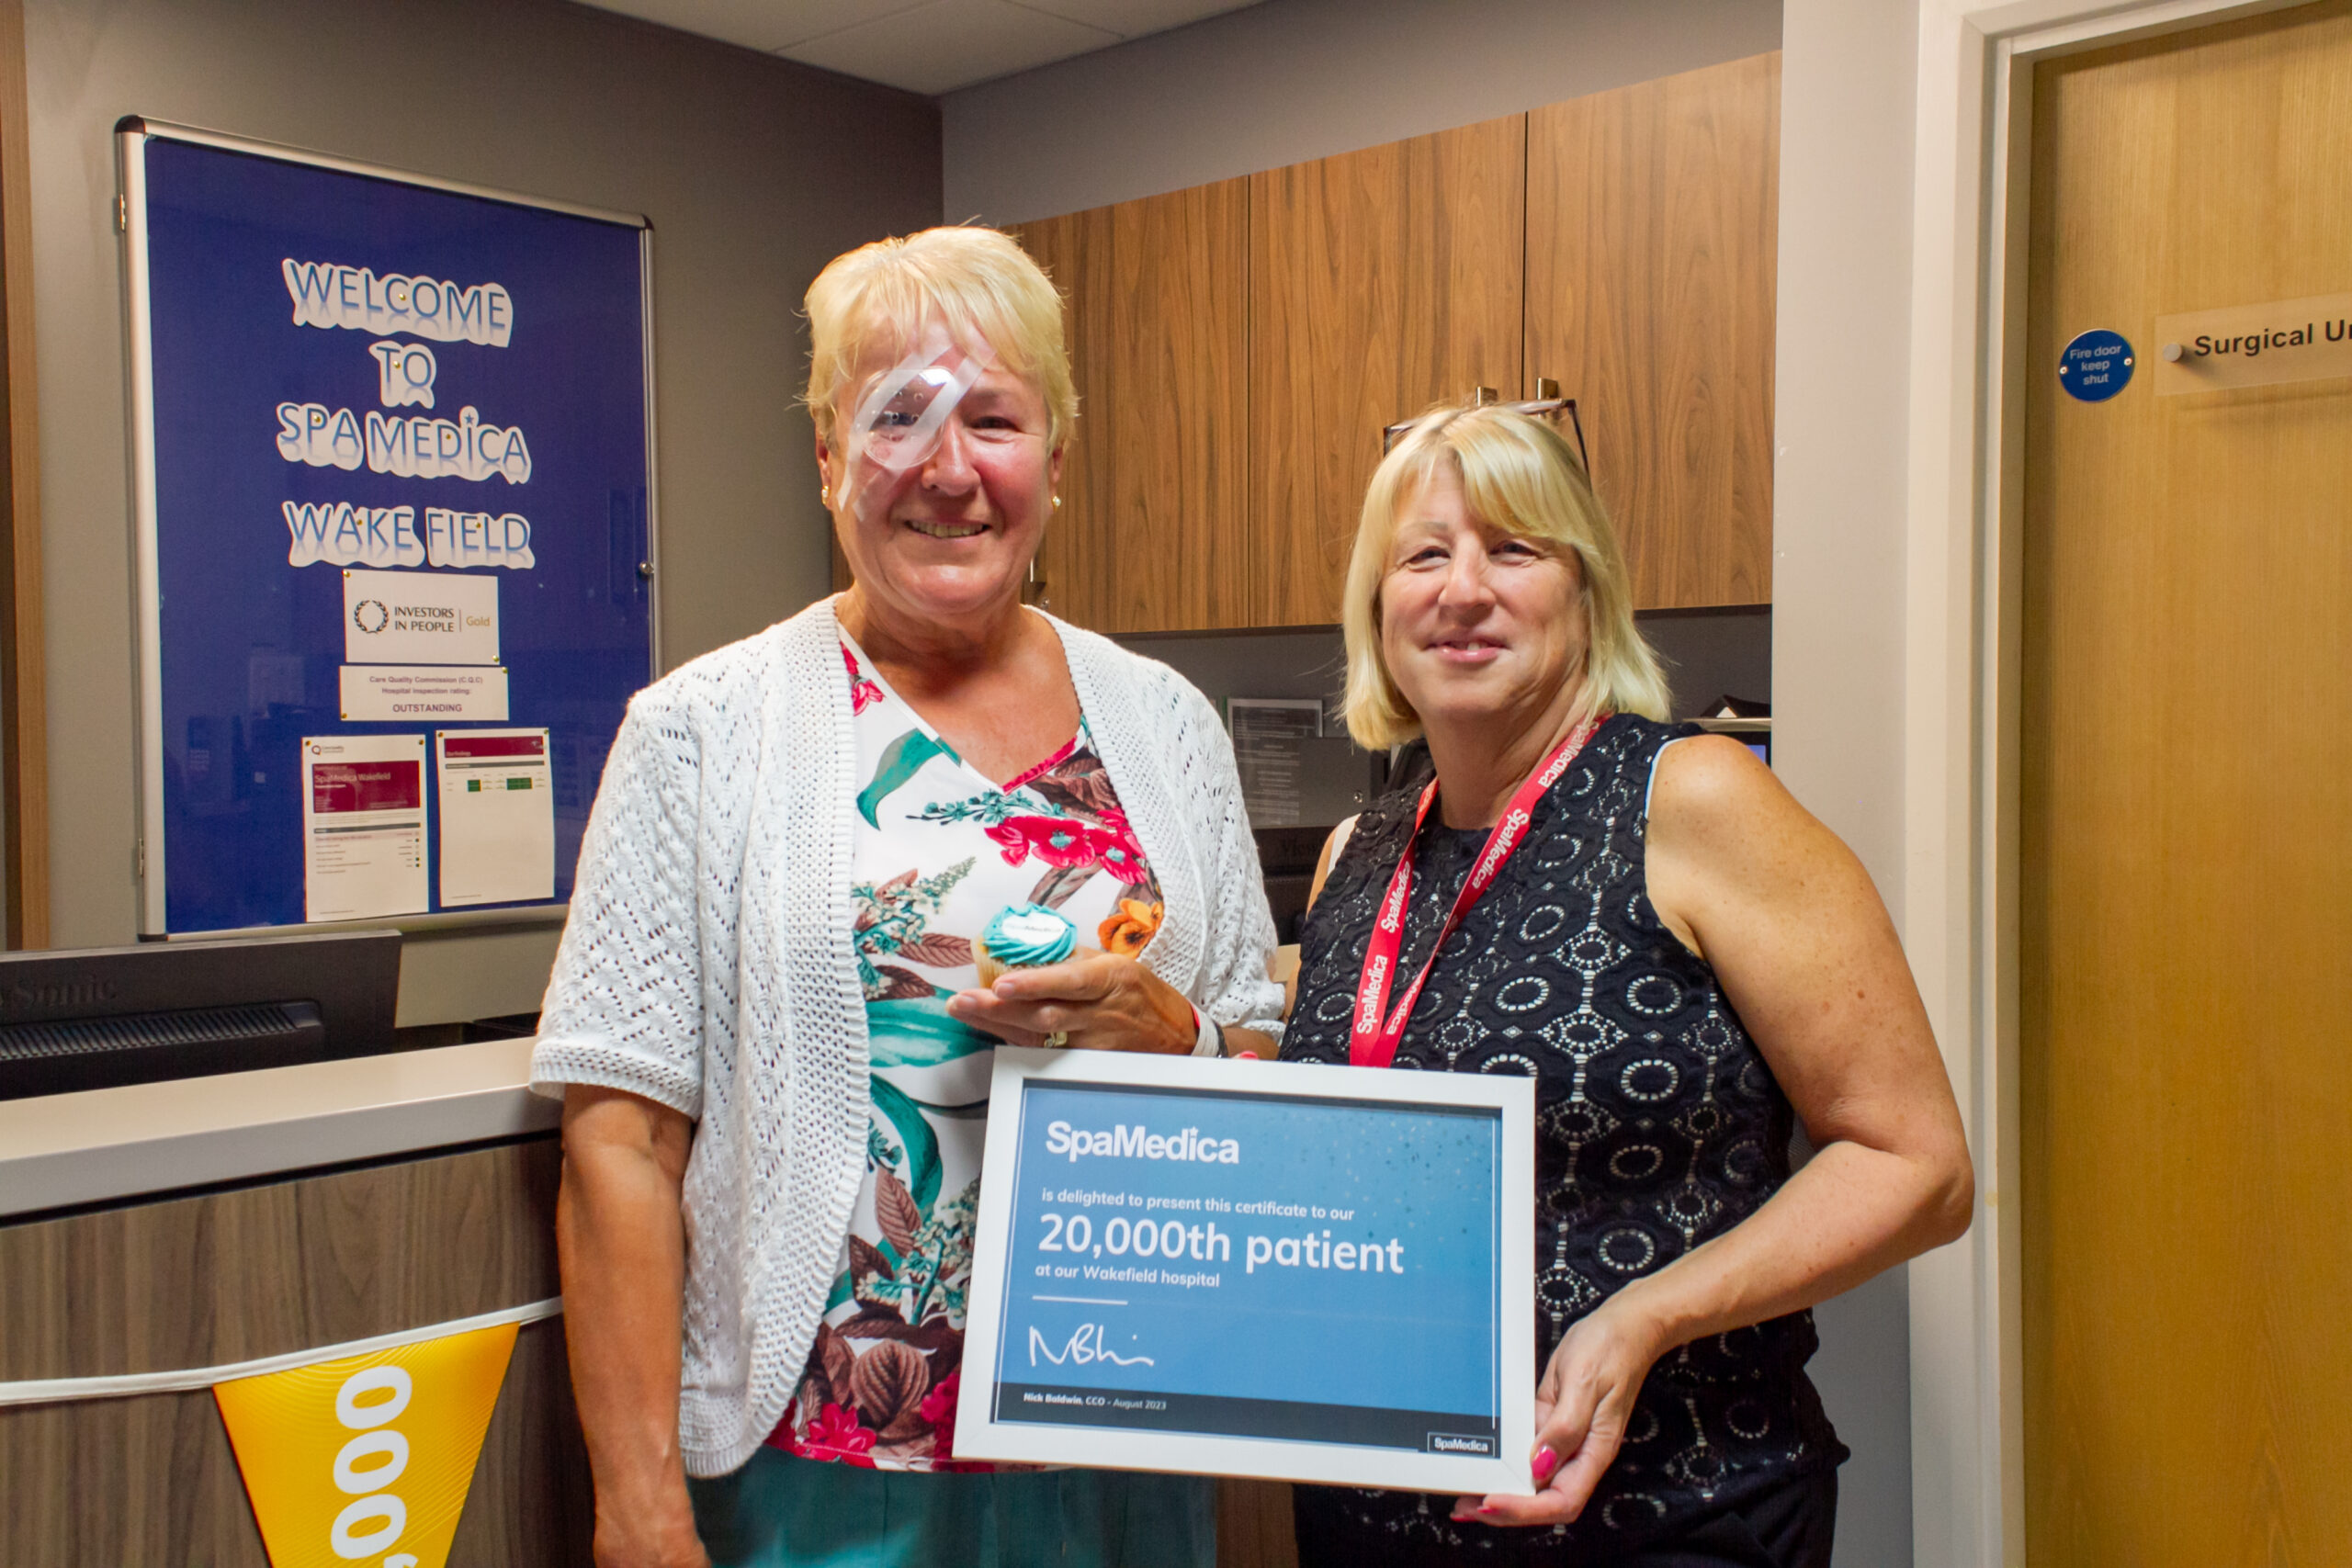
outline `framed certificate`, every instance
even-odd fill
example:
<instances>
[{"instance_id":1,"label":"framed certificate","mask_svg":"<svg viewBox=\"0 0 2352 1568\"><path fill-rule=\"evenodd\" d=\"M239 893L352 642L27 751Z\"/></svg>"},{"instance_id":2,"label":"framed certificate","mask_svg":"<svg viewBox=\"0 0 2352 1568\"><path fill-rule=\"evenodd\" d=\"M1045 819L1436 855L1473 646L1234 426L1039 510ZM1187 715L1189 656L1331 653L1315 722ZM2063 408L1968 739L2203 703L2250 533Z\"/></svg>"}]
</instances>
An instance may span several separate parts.
<instances>
[{"instance_id":1,"label":"framed certificate","mask_svg":"<svg viewBox=\"0 0 2352 1568\"><path fill-rule=\"evenodd\" d=\"M955 1452L964 1458L1250 1476L1467 1494L1533 1491L1532 1080L1098 1052L1001 1049L996 1052Z\"/></svg>"}]
</instances>

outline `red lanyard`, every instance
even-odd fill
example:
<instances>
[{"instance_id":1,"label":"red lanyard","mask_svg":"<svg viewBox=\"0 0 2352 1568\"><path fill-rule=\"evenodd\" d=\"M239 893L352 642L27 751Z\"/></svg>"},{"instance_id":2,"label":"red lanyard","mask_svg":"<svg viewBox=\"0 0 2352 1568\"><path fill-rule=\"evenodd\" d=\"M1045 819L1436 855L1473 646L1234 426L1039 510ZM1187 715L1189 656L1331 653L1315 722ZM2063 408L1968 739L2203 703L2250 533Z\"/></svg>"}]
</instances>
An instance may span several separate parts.
<instances>
[{"instance_id":1,"label":"red lanyard","mask_svg":"<svg viewBox=\"0 0 2352 1568\"><path fill-rule=\"evenodd\" d=\"M1558 745L1541 768L1514 793L1464 882L1419 971L1392 1011L1385 1011L1402 941L1404 917L1412 880L1413 847L1439 791L1434 780L1422 791L1413 828L1391 880L1369 942L1351 1030L1350 1060L1352 1066L1386 1067L1392 1064L1404 1030L1439 951L1473 905L1498 879L1502 867L1528 833L1532 806L1565 773L1608 715L1591 716Z\"/></svg>"}]
</instances>

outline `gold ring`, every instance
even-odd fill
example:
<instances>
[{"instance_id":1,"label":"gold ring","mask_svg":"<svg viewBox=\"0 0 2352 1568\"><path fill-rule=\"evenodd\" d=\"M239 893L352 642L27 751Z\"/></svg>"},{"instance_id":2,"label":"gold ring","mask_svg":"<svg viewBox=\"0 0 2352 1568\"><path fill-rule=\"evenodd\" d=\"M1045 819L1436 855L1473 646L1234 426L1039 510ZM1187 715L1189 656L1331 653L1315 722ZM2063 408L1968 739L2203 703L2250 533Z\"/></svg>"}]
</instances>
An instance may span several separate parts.
<instances>
[{"instance_id":1,"label":"gold ring","mask_svg":"<svg viewBox=\"0 0 2352 1568\"><path fill-rule=\"evenodd\" d=\"M1046 1035L1041 1043L1044 1048L1059 1049L1067 1046L1069 1038L1066 1031L1055 1031Z\"/></svg>"}]
</instances>

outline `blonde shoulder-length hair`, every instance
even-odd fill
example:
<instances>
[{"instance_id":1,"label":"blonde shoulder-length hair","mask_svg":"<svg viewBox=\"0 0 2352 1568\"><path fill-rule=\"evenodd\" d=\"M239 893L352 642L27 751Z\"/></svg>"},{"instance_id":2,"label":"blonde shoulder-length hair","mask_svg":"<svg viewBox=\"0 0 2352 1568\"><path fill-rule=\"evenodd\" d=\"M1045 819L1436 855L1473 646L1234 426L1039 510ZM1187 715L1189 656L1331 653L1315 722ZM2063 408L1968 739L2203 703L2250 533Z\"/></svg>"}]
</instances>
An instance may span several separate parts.
<instances>
[{"instance_id":1,"label":"blonde shoulder-length hair","mask_svg":"<svg viewBox=\"0 0 2352 1568\"><path fill-rule=\"evenodd\" d=\"M835 257L811 284L803 301L811 330L810 367L804 399L821 438L831 445L838 403L852 378L869 365L895 361L919 341L926 326L938 326L956 337L978 336L1006 367L1041 389L1048 412L1048 449L1060 450L1075 424L1078 402L1065 344L1062 299L1040 267L1010 236L991 228L953 225L877 241Z\"/></svg>"},{"instance_id":2,"label":"blonde shoulder-length hair","mask_svg":"<svg viewBox=\"0 0 2352 1568\"><path fill-rule=\"evenodd\" d=\"M1441 407L1417 420L1378 467L1368 487L1343 590L1342 621L1348 663L1344 711L1351 735L1365 749L1391 748L1420 734L1421 721L1390 676L1381 647L1381 590L1388 573L1391 548L1406 508L1428 479L1444 467L1458 476L1470 515L1511 536L1545 540L1572 556L1578 569L1589 637L1577 716L1614 711L1665 720L1671 707L1668 684L1634 621L1628 577L1614 533L1573 450L1556 430L1542 421L1498 407Z\"/></svg>"}]
</instances>

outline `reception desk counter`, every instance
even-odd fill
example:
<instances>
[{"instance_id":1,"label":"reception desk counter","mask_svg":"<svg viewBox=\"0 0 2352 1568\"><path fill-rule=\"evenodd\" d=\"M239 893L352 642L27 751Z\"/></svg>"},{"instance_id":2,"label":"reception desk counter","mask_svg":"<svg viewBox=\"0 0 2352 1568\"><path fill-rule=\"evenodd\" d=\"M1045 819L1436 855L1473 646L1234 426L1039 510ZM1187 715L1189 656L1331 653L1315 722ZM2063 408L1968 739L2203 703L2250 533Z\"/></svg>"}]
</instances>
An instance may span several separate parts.
<instances>
[{"instance_id":1,"label":"reception desk counter","mask_svg":"<svg viewBox=\"0 0 2352 1568\"><path fill-rule=\"evenodd\" d=\"M552 1218L560 1168L557 1104L527 1093L529 1040L511 1040L0 1103L0 1383L195 1370L334 1346L523 1306L559 1294ZM192 1563L267 1568L267 1560L214 1398L201 1390L0 1407L0 1565L58 1568ZM593 1502L557 1315L522 1327L448 1561L453 1568L589 1563ZM1219 1561L1235 1568L1292 1568L1288 1488L1261 1482L1222 1482Z\"/></svg>"},{"instance_id":2,"label":"reception desk counter","mask_svg":"<svg viewBox=\"0 0 2352 1568\"><path fill-rule=\"evenodd\" d=\"M556 1105L526 1090L530 1042L508 1040L0 1103L0 1384L181 1371L311 1350L524 1306L559 1295L552 1219L560 1168ZM267 1560L213 1395L198 1390L0 1405L0 1562L35 1566L209 1562L266 1568ZM453 1564L586 1563L592 1516L585 1460L571 1400L560 1315L521 1329L448 1561Z\"/></svg>"},{"instance_id":3,"label":"reception desk counter","mask_svg":"<svg viewBox=\"0 0 2352 1568\"><path fill-rule=\"evenodd\" d=\"M530 1040L501 1040L270 1069L0 1102L0 1221L45 1211L140 1199L187 1189L277 1178L291 1172L553 1131L560 1116L557 1103L527 1092Z\"/></svg>"}]
</instances>

